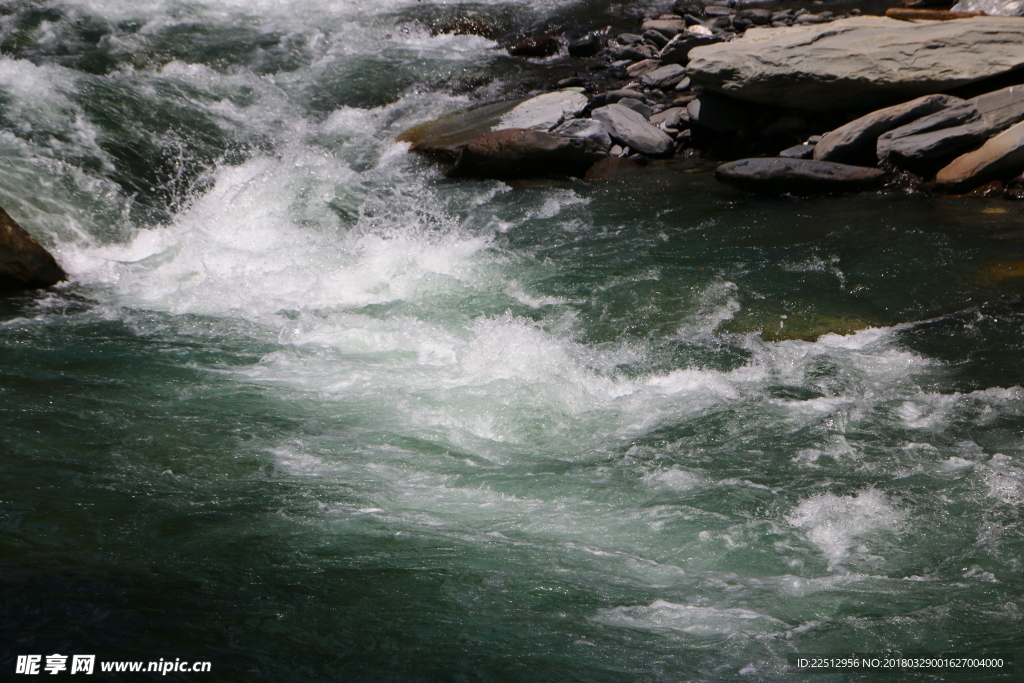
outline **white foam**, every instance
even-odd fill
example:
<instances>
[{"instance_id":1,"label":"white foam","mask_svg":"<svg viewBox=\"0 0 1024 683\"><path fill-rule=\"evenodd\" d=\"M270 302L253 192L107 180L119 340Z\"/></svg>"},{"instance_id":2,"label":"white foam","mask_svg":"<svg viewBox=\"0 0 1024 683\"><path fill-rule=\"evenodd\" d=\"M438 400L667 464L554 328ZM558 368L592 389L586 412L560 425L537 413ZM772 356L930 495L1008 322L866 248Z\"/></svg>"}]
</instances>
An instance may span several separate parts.
<instances>
[{"instance_id":1,"label":"white foam","mask_svg":"<svg viewBox=\"0 0 1024 683\"><path fill-rule=\"evenodd\" d=\"M656 600L647 606L623 606L600 611L596 617L597 621L612 626L641 629L677 631L696 637L717 637L735 635L758 636L778 634L787 630L789 626L785 622L765 614L743 608L719 608L677 604L662 600Z\"/></svg>"},{"instance_id":2,"label":"white foam","mask_svg":"<svg viewBox=\"0 0 1024 683\"><path fill-rule=\"evenodd\" d=\"M857 542L881 531L897 529L906 517L906 513L893 506L883 492L869 487L852 496L838 496L832 493L818 494L802 501L786 518L790 524L805 531L808 540L818 546L828 559L828 569L835 569L850 557L850 549Z\"/></svg>"}]
</instances>

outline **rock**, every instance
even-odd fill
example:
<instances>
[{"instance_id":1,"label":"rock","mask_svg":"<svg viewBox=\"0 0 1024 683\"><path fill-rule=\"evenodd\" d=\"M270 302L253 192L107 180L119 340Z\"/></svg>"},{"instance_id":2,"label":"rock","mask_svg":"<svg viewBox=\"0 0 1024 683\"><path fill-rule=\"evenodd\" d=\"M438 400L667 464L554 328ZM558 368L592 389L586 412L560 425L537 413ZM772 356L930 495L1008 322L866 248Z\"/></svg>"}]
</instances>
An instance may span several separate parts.
<instances>
[{"instance_id":1,"label":"rock","mask_svg":"<svg viewBox=\"0 0 1024 683\"><path fill-rule=\"evenodd\" d=\"M1024 120L1024 85L1015 85L978 96L969 100L976 108L994 133L1000 132L1019 122Z\"/></svg>"},{"instance_id":2,"label":"rock","mask_svg":"<svg viewBox=\"0 0 1024 683\"><path fill-rule=\"evenodd\" d=\"M614 156L608 157L597 162L589 169L584 176L586 180L597 180L605 178L617 176L633 172L641 168L638 164L628 159Z\"/></svg>"},{"instance_id":3,"label":"rock","mask_svg":"<svg viewBox=\"0 0 1024 683\"><path fill-rule=\"evenodd\" d=\"M643 33L644 41L660 50L662 48L666 45L669 39L662 33L654 30L648 30Z\"/></svg>"},{"instance_id":4,"label":"rock","mask_svg":"<svg viewBox=\"0 0 1024 683\"><path fill-rule=\"evenodd\" d=\"M770 23L772 20L772 11L765 9L744 9L736 14L736 19L746 19L757 25L764 25Z\"/></svg>"},{"instance_id":5,"label":"rock","mask_svg":"<svg viewBox=\"0 0 1024 683\"><path fill-rule=\"evenodd\" d=\"M626 107L642 115L645 120L650 118L650 116L654 113L651 107L641 100L629 98L624 98L617 103Z\"/></svg>"},{"instance_id":6,"label":"rock","mask_svg":"<svg viewBox=\"0 0 1024 683\"><path fill-rule=\"evenodd\" d=\"M876 159L876 146L878 138L883 134L908 122L964 102L962 99L946 95L928 95L904 103L875 111L848 123L824 135L814 149L814 159L839 162L854 162L872 160Z\"/></svg>"},{"instance_id":7,"label":"rock","mask_svg":"<svg viewBox=\"0 0 1024 683\"><path fill-rule=\"evenodd\" d=\"M660 61L665 64L679 64L684 66L688 63L690 52L695 48L723 42L722 38L713 35L710 30L702 26L698 28L705 30L707 34L693 34L688 30L686 34L681 34L667 44L659 54Z\"/></svg>"},{"instance_id":8,"label":"rock","mask_svg":"<svg viewBox=\"0 0 1024 683\"><path fill-rule=\"evenodd\" d=\"M798 117L789 115L785 115L776 120L761 130L761 135L766 139L771 139L799 133L806 129L807 123L802 119Z\"/></svg>"},{"instance_id":9,"label":"rock","mask_svg":"<svg viewBox=\"0 0 1024 683\"><path fill-rule=\"evenodd\" d=\"M811 159L815 149L815 145L809 144L801 144L783 150L777 155L782 158L805 159Z\"/></svg>"},{"instance_id":10,"label":"rock","mask_svg":"<svg viewBox=\"0 0 1024 683\"><path fill-rule=\"evenodd\" d=\"M996 180L985 184L971 191L964 196L972 198L986 198L1001 197L1005 195L1005 185L1000 181Z\"/></svg>"},{"instance_id":11,"label":"rock","mask_svg":"<svg viewBox=\"0 0 1024 683\"><path fill-rule=\"evenodd\" d=\"M642 92L630 88L618 89L620 90L609 91L603 94L607 103L613 103L618 102L626 98L643 100L644 97Z\"/></svg>"},{"instance_id":12,"label":"rock","mask_svg":"<svg viewBox=\"0 0 1024 683\"><path fill-rule=\"evenodd\" d=\"M1024 0L961 0L950 9L955 12L981 12L990 16L1019 16L1024 15Z\"/></svg>"},{"instance_id":13,"label":"rock","mask_svg":"<svg viewBox=\"0 0 1024 683\"><path fill-rule=\"evenodd\" d=\"M621 33L616 36L616 41L624 45L630 45L644 42L642 36L630 33Z\"/></svg>"},{"instance_id":14,"label":"rock","mask_svg":"<svg viewBox=\"0 0 1024 683\"><path fill-rule=\"evenodd\" d=\"M824 24L789 29L753 28L740 38L729 42L692 49L687 70L694 84L741 99L759 103L815 111L855 109L938 92L1024 67L1024 18L978 17L954 22L904 22L878 17L855 17Z\"/></svg>"},{"instance_id":15,"label":"rock","mask_svg":"<svg viewBox=\"0 0 1024 683\"><path fill-rule=\"evenodd\" d=\"M591 166L606 155L591 139L562 137L534 130L508 129L486 133L467 144L446 174L450 177L505 178L556 175L582 175Z\"/></svg>"},{"instance_id":16,"label":"rock","mask_svg":"<svg viewBox=\"0 0 1024 683\"><path fill-rule=\"evenodd\" d=\"M736 12L729 7L718 5L709 5L704 8L704 14L708 17L727 17L732 15Z\"/></svg>"},{"instance_id":17,"label":"rock","mask_svg":"<svg viewBox=\"0 0 1024 683\"><path fill-rule=\"evenodd\" d=\"M627 74L632 78L638 78L649 72L653 71L661 66L660 61L655 59L646 59L635 63L626 68Z\"/></svg>"},{"instance_id":18,"label":"rock","mask_svg":"<svg viewBox=\"0 0 1024 683\"><path fill-rule=\"evenodd\" d=\"M691 82L688 76L678 82L673 89L679 91L687 90L691 87Z\"/></svg>"},{"instance_id":19,"label":"rock","mask_svg":"<svg viewBox=\"0 0 1024 683\"><path fill-rule=\"evenodd\" d=\"M27 232L16 223L6 211L0 208L0 294L8 294L20 291L49 287L68 278L50 253L45 249Z\"/></svg>"},{"instance_id":20,"label":"rock","mask_svg":"<svg viewBox=\"0 0 1024 683\"><path fill-rule=\"evenodd\" d=\"M879 169L833 163L829 162L788 158L757 158L740 160L720 165L715 172L715 178L743 189L773 192L787 192L801 194L864 189L879 186L884 181L885 173Z\"/></svg>"},{"instance_id":21,"label":"rock","mask_svg":"<svg viewBox=\"0 0 1024 683\"><path fill-rule=\"evenodd\" d=\"M937 186L948 191L962 191L989 181L1015 175L1024 170L1024 123L1018 123L987 141L978 149L964 154L939 171L935 178Z\"/></svg>"},{"instance_id":22,"label":"rock","mask_svg":"<svg viewBox=\"0 0 1024 683\"><path fill-rule=\"evenodd\" d=\"M687 27L684 19L674 19L664 20L659 19L644 21L641 28L644 32L652 30L660 33L667 38L671 38L680 33L686 30Z\"/></svg>"},{"instance_id":23,"label":"rock","mask_svg":"<svg viewBox=\"0 0 1024 683\"><path fill-rule=\"evenodd\" d=\"M463 147L471 141L488 132L508 128L533 128L546 131L556 126L565 119L575 116L589 104L586 96L576 92L553 92L534 97L490 104L448 116L411 128L398 136L398 141L412 143L411 151L434 154L453 161Z\"/></svg>"},{"instance_id":24,"label":"rock","mask_svg":"<svg viewBox=\"0 0 1024 683\"><path fill-rule=\"evenodd\" d=\"M610 148L612 143L611 139L603 124L593 119L585 118L567 121L551 131L552 134L566 137L583 138L592 140L602 149L606 150Z\"/></svg>"},{"instance_id":25,"label":"rock","mask_svg":"<svg viewBox=\"0 0 1024 683\"><path fill-rule=\"evenodd\" d=\"M589 34L569 42L567 47L569 55L575 57L589 57L598 53L603 46L604 41L600 35L596 33L589 33Z\"/></svg>"},{"instance_id":26,"label":"rock","mask_svg":"<svg viewBox=\"0 0 1024 683\"><path fill-rule=\"evenodd\" d=\"M722 133L730 133L745 129L751 125L750 113L747 108L741 103L731 99L710 94L705 94L696 98L688 104L687 109L690 121L711 130Z\"/></svg>"},{"instance_id":27,"label":"rock","mask_svg":"<svg viewBox=\"0 0 1024 683\"><path fill-rule=\"evenodd\" d=\"M670 156L673 149L673 140L667 134L651 124L640 114L620 104L611 104L592 111L592 117L602 122L614 140L639 152L653 156Z\"/></svg>"},{"instance_id":28,"label":"rock","mask_svg":"<svg viewBox=\"0 0 1024 683\"><path fill-rule=\"evenodd\" d=\"M523 41L508 48L509 54L513 56L528 57L546 57L557 53L560 48L560 44L557 38L549 35Z\"/></svg>"},{"instance_id":29,"label":"rock","mask_svg":"<svg viewBox=\"0 0 1024 683\"><path fill-rule=\"evenodd\" d=\"M689 117L685 107L671 107L649 117L649 120L652 125L662 125L669 128L678 128L681 124L689 122Z\"/></svg>"},{"instance_id":30,"label":"rock","mask_svg":"<svg viewBox=\"0 0 1024 683\"><path fill-rule=\"evenodd\" d=\"M537 96L526 100L501 117L494 129L523 128L549 131L567 118L573 118L589 105L589 100L584 94L570 91L557 91Z\"/></svg>"},{"instance_id":31,"label":"rock","mask_svg":"<svg viewBox=\"0 0 1024 683\"><path fill-rule=\"evenodd\" d=\"M659 88L668 88L674 86L686 77L686 69L678 64L669 64L645 73L640 79L641 83L650 87Z\"/></svg>"},{"instance_id":32,"label":"rock","mask_svg":"<svg viewBox=\"0 0 1024 683\"><path fill-rule=\"evenodd\" d=\"M982 143L988 136L988 128L973 102L965 101L921 118L887 132L877 139L876 152L878 161L902 167L918 167L932 163L939 163Z\"/></svg>"}]
</instances>

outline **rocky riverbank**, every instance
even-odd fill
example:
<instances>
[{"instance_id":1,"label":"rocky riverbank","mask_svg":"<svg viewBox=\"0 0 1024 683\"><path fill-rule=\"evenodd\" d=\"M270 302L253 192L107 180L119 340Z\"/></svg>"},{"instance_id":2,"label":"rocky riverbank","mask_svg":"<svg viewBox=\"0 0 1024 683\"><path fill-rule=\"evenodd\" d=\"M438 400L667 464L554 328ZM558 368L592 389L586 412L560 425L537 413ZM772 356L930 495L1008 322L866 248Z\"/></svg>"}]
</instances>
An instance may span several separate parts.
<instances>
[{"instance_id":1,"label":"rocky riverbank","mask_svg":"<svg viewBox=\"0 0 1024 683\"><path fill-rule=\"evenodd\" d=\"M510 55L547 64L553 74L573 73L548 84L550 92L486 105L413 128L399 137L417 151L449 162L448 176L508 178L554 175L602 177L675 157L697 157L721 164L715 177L746 189L798 193L863 189L887 185L916 191L1024 196L1024 85L1024 17L988 16L963 3L952 9L965 11L889 9L888 16L860 16L856 9L843 13L746 4L707 4L698 0L679 0L669 11L647 14L630 26L533 36L505 46ZM982 12L1016 11L989 0Z\"/></svg>"}]
</instances>

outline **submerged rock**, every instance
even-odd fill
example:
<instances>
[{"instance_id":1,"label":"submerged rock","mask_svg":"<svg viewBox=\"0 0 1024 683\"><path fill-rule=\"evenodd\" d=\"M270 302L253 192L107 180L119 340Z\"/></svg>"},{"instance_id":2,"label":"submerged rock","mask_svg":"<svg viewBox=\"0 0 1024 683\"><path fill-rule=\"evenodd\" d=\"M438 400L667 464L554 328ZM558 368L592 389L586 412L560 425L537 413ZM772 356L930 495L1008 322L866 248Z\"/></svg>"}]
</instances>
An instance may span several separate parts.
<instances>
[{"instance_id":1,"label":"submerged rock","mask_svg":"<svg viewBox=\"0 0 1024 683\"><path fill-rule=\"evenodd\" d=\"M534 176L565 175L582 175L596 162L605 157L606 153L592 139L562 137L539 131L522 129L508 129L486 133L467 144L447 173L448 177L505 178L518 178Z\"/></svg>"},{"instance_id":2,"label":"submerged rock","mask_svg":"<svg viewBox=\"0 0 1024 683\"><path fill-rule=\"evenodd\" d=\"M749 190L802 194L864 189L879 186L884 181L885 173L879 169L841 164L830 162L789 158L752 158L726 163L716 168L715 177L719 180Z\"/></svg>"},{"instance_id":3,"label":"submerged rock","mask_svg":"<svg viewBox=\"0 0 1024 683\"><path fill-rule=\"evenodd\" d=\"M741 38L725 43L695 48L690 52L688 70L694 84L747 101L814 111L861 108L899 98L935 93L1024 67L1024 18L979 17L953 22L905 22L879 17L859 17L799 28L752 28Z\"/></svg>"},{"instance_id":4,"label":"submerged rock","mask_svg":"<svg viewBox=\"0 0 1024 683\"><path fill-rule=\"evenodd\" d=\"M45 249L27 232L16 223L4 209L0 208L0 294L8 294L20 291L49 287L68 278L49 252Z\"/></svg>"}]
</instances>

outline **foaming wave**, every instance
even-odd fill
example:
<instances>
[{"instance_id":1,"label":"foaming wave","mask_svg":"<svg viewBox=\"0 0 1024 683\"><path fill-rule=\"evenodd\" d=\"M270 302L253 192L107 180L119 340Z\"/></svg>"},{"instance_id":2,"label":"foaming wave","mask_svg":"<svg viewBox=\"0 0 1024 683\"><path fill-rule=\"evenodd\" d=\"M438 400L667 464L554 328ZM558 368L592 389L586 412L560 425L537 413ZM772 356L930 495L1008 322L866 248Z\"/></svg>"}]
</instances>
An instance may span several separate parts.
<instances>
[{"instance_id":1,"label":"foaming wave","mask_svg":"<svg viewBox=\"0 0 1024 683\"><path fill-rule=\"evenodd\" d=\"M596 619L600 622L612 626L641 629L677 631L696 637L718 637L736 635L758 636L780 634L790 627L784 622L768 615L741 608L718 608L677 604L662 600L656 600L647 606L617 607L600 611Z\"/></svg>"}]
</instances>

